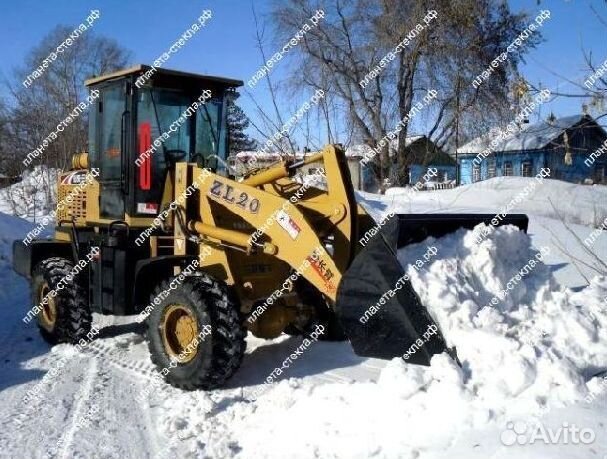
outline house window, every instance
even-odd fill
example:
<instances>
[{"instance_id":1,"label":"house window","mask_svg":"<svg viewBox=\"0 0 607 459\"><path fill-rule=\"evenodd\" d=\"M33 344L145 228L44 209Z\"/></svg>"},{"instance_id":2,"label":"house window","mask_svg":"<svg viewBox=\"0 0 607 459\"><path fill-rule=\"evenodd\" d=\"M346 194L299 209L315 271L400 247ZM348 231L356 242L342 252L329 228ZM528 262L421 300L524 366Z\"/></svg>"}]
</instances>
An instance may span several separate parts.
<instances>
[{"instance_id":1,"label":"house window","mask_svg":"<svg viewBox=\"0 0 607 459\"><path fill-rule=\"evenodd\" d=\"M505 162L503 168L503 175L506 176L512 176L513 174L512 163L510 162Z\"/></svg>"},{"instance_id":2,"label":"house window","mask_svg":"<svg viewBox=\"0 0 607 459\"><path fill-rule=\"evenodd\" d=\"M476 164L474 164L473 167L473 181L476 182L480 181L481 179L481 172L480 165Z\"/></svg>"},{"instance_id":3,"label":"house window","mask_svg":"<svg viewBox=\"0 0 607 459\"><path fill-rule=\"evenodd\" d=\"M496 177L496 161L494 160L488 162L488 178L492 178Z\"/></svg>"},{"instance_id":4,"label":"house window","mask_svg":"<svg viewBox=\"0 0 607 459\"><path fill-rule=\"evenodd\" d=\"M533 165L531 161L524 161L521 166L521 175L524 177L532 177L533 171Z\"/></svg>"}]
</instances>

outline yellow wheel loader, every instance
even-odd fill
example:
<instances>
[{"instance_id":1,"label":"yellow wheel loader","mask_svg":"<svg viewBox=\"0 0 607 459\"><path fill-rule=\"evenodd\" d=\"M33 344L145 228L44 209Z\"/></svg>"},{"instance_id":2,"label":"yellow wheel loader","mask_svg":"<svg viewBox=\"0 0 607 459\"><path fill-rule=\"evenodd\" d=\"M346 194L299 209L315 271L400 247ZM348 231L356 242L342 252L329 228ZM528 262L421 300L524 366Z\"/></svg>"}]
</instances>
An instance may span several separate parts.
<instances>
[{"instance_id":1,"label":"yellow wheel loader","mask_svg":"<svg viewBox=\"0 0 607 459\"><path fill-rule=\"evenodd\" d=\"M272 339L283 333L307 335L313 330L324 330L324 340L349 340L357 355L385 358L399 357L435 323L408 282L396 257L396 248L492 220L492 215L399 215L376 231L375 223L356 201L345 154L338 144L300 159L286 159L269 166L255 166L243 177L232 176L227 157L226 102L242 81L139 66L88 80L86 84L95 96L89 115L89 150L73 157L73 168L59 176L55 238L13 243L14 269L31 280L33 307L43 337L50 342L78 343L91 330L92 314L135 315L145 321L151 358L170 384L187 389L219 387L236 372L244 355L248 330L258 337ZM439 330L408 362L427 365L432 355L448 350ZM513 214L500 222L527 228L527 217ZM311 184L302 171L313 166L320 181ZM373 237L363 246L357 241L370 230Z\"/></svg>"}]
</instances>

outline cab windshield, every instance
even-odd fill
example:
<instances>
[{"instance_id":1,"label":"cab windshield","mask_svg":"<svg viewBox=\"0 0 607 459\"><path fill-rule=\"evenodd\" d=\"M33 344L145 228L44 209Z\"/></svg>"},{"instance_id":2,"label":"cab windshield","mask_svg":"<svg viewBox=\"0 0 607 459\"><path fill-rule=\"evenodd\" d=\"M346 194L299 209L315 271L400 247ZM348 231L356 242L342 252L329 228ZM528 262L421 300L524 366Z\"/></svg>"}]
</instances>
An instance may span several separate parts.
<instances>
[{"instance_id":1,"label":"cab windshield","mask_svg":"<svg viewBox=\"0 0 607 459\"><path fill-rule=\"evenodd\" d=\"M178 91L154 88L148 88L140 93L138 108L138 124L149 123L151 128L152 143L155 139L164 140L162 146L158 149L163 153L167 151L182 151L185 155L185 160L190 160L194 155L199 154L204 156L215 155L222 156L220 149L224 132L221 120L223 100L217 99L209 99L195 111L191 106L196 99Z\"/></svg>"},{"instance_id":2,"label":"cab windshield","mask_svg":"<svg viewBox=\"0 0 607 459\"><path fill-rule=\"evenodd\" d=\"M223 99L219 98L209 99L195 110L192 105L200 97L184 93L178 90L159 88L144 88L139 92L137 104L137 144L136 157L146 160L138 166L136 194L136 201L142 204L139 209L146 209L145 204L160 202L165 179L170 162L200 162L206 166L221 168L223 161L216 158L225 159L225 131L223 109ZM148 207L146 213L152 214L154 209ZM147 151L152 153L142 156Z\"/></svg>"}]
</instances>

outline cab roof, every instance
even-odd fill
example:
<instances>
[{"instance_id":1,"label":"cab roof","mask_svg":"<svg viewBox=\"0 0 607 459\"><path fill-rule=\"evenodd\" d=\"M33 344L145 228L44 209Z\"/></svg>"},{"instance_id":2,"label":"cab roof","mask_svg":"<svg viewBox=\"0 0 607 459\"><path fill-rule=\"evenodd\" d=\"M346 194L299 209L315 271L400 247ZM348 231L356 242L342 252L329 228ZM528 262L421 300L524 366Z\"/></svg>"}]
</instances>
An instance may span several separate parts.
<instances>
[{"instance_id":1,"label":"cab roof","mask_svg":"<svg viewBox=\"0 0 607 459\"><path fill-rule=\"evenodd\" d=\"M191 84L201 84L208 83L229 88L234 88L243 86L243 81L221 77L203 75L156 67L151 77L151 81L156 82L157 80L170 81L174 83L181 82L187 82ZM129 76L133 76L137 78L152 69L152 67L144 64L140 64L124 69L85 80L85 86L93 86L104 82Z\"/></svg>"}]
</instances>

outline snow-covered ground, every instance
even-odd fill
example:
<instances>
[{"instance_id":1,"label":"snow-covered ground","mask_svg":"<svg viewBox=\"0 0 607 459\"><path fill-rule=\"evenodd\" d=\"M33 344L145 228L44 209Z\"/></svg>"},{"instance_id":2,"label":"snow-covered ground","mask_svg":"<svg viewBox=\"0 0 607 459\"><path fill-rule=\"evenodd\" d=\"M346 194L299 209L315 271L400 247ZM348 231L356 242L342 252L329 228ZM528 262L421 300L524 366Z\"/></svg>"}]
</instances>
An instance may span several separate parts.
<instances>
[{"instance_id":1,"label":"snow-covered ground","mask_svg":"<svg viewBox=\"0 0 607 459\"><path fill-rule=\"evenodd\" d=\"M456 347L461 367L445 355L435 356L430 368L407 365L401 360L385 361L356 357L347 343L316 342L291 365L280 381L255 398L253 394L275 367L301 344L301 338L284 336L271 342L250 337L244 364L224 390L185 392L163 385L142 401L136 397L153 381L154 371L139 329L128 319L95 316L101 335L79 355L72 346L62 345L49 349L33 326L20 322L29 305L27 283L10 270L10 242L23 237L33 224L0 213L0 344L0 458L44 458L49 450L59 458L195 458L199 457L274 458L511 458L607 458L607 381L602 374L607 368L607 280L596 276L594 256L607 261L607 231L598 236L590 255L580 244L607 213L607 187L581 187L550 180L534 190L530 197L509 211L530 214L529 237L510 228L500 228L479 244L474 243L480 229L459 232L400 250L399 258L409 271L413 284L451 345ZM359 194L360 201L376 216L390 212L472 212L497 213L534 179L497 179L452 190L412 193L392 189L387 196ZM536 264L502 300L491 302L521 268L545 246L550 250L543 263ZM411 265L430 245L437 247L437 255L417 272ZM23 395L39 386L41 395L24 404ZM573 441L572 429L582 429L588 443ZM65 362L55 377L48 377L59 362ZM554 435L552 445L537 434Z\"/></svg>"},{"instance_id":2,"label":"snow-covered ground","mask_svg":"<svg viewBox=\"0 0 607 459\"><path fill-rule=\"evenodd\" d=\"M46 167L38 166L31 170L26 170L21 181L10 186L0 189L0 212L21 217L30 221L35 222L48 215L55 209L56 199L57 180L59 171L55 169L50 169Z\"/></svg>"},{"instance_id":3,"label":"snow-covered ground","mask_svg":"<svg viewBox=\"0 0 607 459\"><path fill-rule=\"evenodd\" d=\"M590 279L597 274L597 262L584 250L583 242L596 229L607 223L607 186L582 186L555 180L539 182L534 179L514 177L501 177L449 190L411 192L407 189L397 188L389 189L385 196L359 193L360 198L368 210L377 218L392 212L397 213L481 213L496 214L508 207L509 213L524 213L530 216L529 234L537 248L547 245L553 248L546 261L553 267L555 276L560 283L571 288L578 288L589 283ZM592 246L593 253L601 260L607 260L607 232L601 234Z\"/></svg>"}]
</instances>

